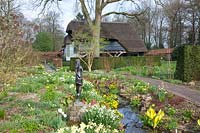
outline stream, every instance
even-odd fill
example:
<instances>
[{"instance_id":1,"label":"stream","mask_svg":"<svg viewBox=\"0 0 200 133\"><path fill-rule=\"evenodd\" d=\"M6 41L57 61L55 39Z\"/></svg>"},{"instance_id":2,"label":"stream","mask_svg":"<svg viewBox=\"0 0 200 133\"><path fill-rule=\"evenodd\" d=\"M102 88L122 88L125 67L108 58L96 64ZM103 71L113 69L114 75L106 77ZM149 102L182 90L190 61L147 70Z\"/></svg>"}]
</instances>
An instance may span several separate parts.
<instances>
[{"instance_id":1,"label":"stream","mask_svg":"<svg viewBox=\"0 0 200 133\"><path fill-rule=\"evenodd\" d=\"M146 133L145 130L142 129L143 124L141 120L139 118L137 113L133 112L130 106L128 105L129 103L128 101L121 97L119 97L120 105L118 110L122 115L123 113L124 117L121 121L122 125L123 124L125 128L125 133ZM51 72L50 73L55 71L56 70L52 68L49 64L46 64L44 65L47 72Z\"/></svg>"},{"instance_id":2,"label":"stream","mask_svg":"<svg viewBox=\"0 0 200 133\"><path fill-rule=\"evenodd\" d=\"M120 113L124 115L124 117L121 121L121 122L124 126L125 130L125 133L145 133L147 132L143 129L142 128L143 124L141 120L139 118L138 114L132 111L131 106L130 108L129 102L125 99L121 97L118 97L119 102L120 104L118 110Z\"/></svg>"},{"instance_id":3,"label":"stream","mask_svg":"<svg viewBox=\"0 0 200 133\"><path fill-rule=\"evenodd\" d=\"M139 119L138 114L134 113L131 108L130 106L124 106L126 107L119 108L118 111L124 115L124 117L121 121L121 122L125 127L125 133L145 133L145 132L142 128L143 124L141 120Z\"/></svg>"}]
</instances>

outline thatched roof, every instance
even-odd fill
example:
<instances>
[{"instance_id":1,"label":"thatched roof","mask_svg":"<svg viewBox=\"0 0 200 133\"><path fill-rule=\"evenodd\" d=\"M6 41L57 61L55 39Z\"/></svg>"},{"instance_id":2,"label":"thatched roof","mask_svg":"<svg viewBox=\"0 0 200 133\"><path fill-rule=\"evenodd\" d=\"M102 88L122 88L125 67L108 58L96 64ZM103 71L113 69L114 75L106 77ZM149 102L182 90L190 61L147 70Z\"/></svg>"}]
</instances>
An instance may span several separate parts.
<instances>
[{"instance_id":1,"label":"thatched roof","mask_svg":"<svg viewBox=\"0 0 200 133\"><path fill-rule=\"evenodd\" d=\"M117 40L127 52L145 52L147 51L146 47L144 43L136 33L134 29L130 24L126 23L107 23L102 22L101 25L101 38L116 40ZM71 21L68 25L66 32L69 34L82 30L86 31L85 28L87 27L85 22L83 22Z\"/></svg>"}]
</instances>

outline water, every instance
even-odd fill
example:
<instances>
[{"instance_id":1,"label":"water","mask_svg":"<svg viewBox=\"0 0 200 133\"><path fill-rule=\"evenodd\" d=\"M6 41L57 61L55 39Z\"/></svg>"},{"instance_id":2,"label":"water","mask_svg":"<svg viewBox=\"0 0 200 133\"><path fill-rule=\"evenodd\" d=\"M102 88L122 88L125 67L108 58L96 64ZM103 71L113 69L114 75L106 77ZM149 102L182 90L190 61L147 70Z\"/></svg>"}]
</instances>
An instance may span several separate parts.
<instances>
[{"instance_id":1,"label":"water","mask_svg":"<svg viewBox=\"0 0 200 133\"><path fill-rule=\"evenodd\" d=\"M143 124L142 121L141 121L136 113L134 113L130 107L131 106L125 106L127 107L123 107L118 109L120 113L121 113L125 116L124 117L121 121L121 122L125 127L125 133L145 133L145 132L142 128Z\"/></svg>"}]
</instances>

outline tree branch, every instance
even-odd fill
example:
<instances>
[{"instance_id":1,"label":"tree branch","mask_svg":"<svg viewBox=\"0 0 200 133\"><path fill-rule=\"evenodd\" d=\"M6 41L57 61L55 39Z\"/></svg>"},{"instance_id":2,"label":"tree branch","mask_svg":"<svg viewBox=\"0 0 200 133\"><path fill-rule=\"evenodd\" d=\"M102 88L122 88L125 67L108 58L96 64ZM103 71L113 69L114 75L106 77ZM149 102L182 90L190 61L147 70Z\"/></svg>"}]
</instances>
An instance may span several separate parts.
<instances>
[{"instance_id":1,"label":"tree branch","mask_svg":"<svg viewBox=\"0 0 200 133\"><path fill-rule=\"evenodd\" d=\"M81 4L82 10L83 13L87 22L91 27L92 25L92 20L90 16L86 6L84 0L79 0Z\"/></svg>"},{"instance_id":2,"label":"tree branch","mask_svg":"<svg viewBox=\"0 0 200 133\"><path fill-rule=\"evenodd\" d=\"M114 12L116 11L105 13L107 14L102 15L102 19L104 17L112 14L123 15L127 17L134 17L139 18L137 17L145 13L148 8L147 9L139 13L134 13L120 12Z\"/></svg>"},{"instance_id":3,"label":"tree branch","mask_svg":"<svg viewBox=\"0 0 200 133\"><path fill-rule=\"evenodd\" d=\"M102 9L107 5L111 3L118 2L122 0L108 0L104 1L104 0L102 2L101 9Z\"/></svg>"}]
</instances>

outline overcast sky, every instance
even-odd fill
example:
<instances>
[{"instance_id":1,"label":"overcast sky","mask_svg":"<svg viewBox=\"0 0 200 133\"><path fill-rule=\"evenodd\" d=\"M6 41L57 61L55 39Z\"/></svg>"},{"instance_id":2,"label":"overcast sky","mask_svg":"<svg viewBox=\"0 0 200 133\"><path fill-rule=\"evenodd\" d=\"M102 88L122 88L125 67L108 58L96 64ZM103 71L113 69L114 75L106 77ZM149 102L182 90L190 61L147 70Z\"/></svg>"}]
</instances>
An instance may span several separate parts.
<instances>
[{"instance_id":1,"label":"overcast sky","mask_svg":"<svg viewBox=\"0 0 200 133\"><path fill-rule=\"evenodd\" d=\"M59 11L57 7L53 6L49 8L48 9L48 10L52 10L56 11L60 13L60 23L63 28L64 31L67 25L76 15L74 11L75 11L75 3L74 1L76 0L68 0L66 3L66 0L62 0L64 1L60 2L60 6L59 6L61 10ZM39 14L41 10L41 8L33 8L33 3L31 1L33 0L21 0L23 4L21 4L20 10L28 20L31 20L36 18L39 17Z\"/></svg>"},{"instance_id":2,"label":"overcast sky","mask_svg":"<svg viewBox=\"0 0 200 133\"><path fill-rule=\"evenodd\" d=\"M68 23L76 17L77 11L75 9L75 4L76 0L63 0L59 2L59 6L61 11L60 12L56 6L52 6L47 10L52 10L57 11L61 14L60 19L60 23L63 28L64 32L66 28ZM21 11L27 19L31 20L38 17L39 12L40 14L41 8L33 8L33 0L18 0L22 3L20 3L21 7ZM120 5L116 3L114 4L108 5L104 11L102 12L106 12L114 10L127 10L128 6L130 8L131 5L129 4L125 5L122 9L122 6L118 6Z\"/></svg>"}]
</instances>

